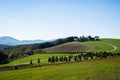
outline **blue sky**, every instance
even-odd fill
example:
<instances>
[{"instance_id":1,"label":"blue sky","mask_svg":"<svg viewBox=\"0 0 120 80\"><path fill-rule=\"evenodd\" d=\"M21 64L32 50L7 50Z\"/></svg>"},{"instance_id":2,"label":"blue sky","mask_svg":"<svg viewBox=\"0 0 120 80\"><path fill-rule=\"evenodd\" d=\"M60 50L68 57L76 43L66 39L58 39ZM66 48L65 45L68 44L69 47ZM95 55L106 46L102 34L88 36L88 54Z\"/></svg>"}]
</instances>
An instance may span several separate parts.
<instances>
[{"instance_id":1,"label":"blue sky","mask_svg":"<svg viewBox=\"0 0 120 80\"><path fill-rule=\"evenodd\" d=\"M61 38L69 36L77 36L86 35L84 36L90 35L94 36L97 35L103 38L120 38L120 0L0 0L0 36L10 36L21 40L30 39L42 39L47 40L52 39Z\"/></svg>"}]
</instances>

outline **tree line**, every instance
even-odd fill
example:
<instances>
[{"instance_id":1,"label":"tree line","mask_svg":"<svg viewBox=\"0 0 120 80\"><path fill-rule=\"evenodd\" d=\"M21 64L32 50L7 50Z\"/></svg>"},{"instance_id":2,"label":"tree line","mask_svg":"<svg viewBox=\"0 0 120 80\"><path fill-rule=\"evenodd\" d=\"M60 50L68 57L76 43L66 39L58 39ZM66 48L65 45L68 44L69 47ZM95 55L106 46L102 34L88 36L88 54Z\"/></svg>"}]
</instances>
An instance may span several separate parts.
<instances>
[{"instance_id":1,"label":"tree line","mask_svg":"<svg viewBox=\"0 0 120 80\"><path fill-rule=\"evenodd\" d=\"M87 52L85 53L80 53L76 55L72 55L72 54L68 56L59 56L59 57L57 56L53 56L48 58L48 62L54 63L57 62L71 62L69 61L74 60L76 62L77 61L88 60L99 59L103 59L109 57L111 57L120 56L120 53L116 53L106 52L97 52L95 53L91 52Z\"/></svg>"}]
</instances>

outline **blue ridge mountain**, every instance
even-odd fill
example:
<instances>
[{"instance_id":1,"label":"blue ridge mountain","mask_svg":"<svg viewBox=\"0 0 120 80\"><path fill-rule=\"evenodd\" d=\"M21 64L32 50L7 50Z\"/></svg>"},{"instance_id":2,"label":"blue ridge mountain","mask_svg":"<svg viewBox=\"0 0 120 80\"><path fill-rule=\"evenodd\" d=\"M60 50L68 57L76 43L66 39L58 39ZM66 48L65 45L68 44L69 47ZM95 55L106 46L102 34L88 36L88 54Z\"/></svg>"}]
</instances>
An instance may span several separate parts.
<instances>
[{"instance_id":1,"label":"blue ridge mountain","mask_svg":"<svg viewBox=\"0 0 120 80\"><path fill-rule=\"evenodd\" d=\"M39 40L41 39L33 40L20 40L7 36L2 36L4 37L0 37L0 44L7 45L12 45L10 46L19 45L28 44L41 43L46 41L44 40Z\"/></svg>"}]
</instances>

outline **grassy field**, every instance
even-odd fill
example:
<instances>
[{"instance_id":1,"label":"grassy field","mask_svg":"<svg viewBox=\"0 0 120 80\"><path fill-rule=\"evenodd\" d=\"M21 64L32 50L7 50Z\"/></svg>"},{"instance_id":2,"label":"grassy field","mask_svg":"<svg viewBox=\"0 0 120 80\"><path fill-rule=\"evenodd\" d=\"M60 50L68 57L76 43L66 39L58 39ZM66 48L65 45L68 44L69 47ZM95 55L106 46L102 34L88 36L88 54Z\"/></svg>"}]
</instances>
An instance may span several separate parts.
<instances>
[{"instance_id":1,"label":"grassy field","mask_svg":"<svg viewBox=\"0 0 120 80\"><path fill-rule=\"evenodd\" d=\"M0 74L0 80L109 80L120 80L120 57L115 57L117 58L111 58L96 60L92 60L79 62L75 62L63 64L54 65L50 66L46 66L34 68L30 68L17 70L1 71ZM118 39L103 39L99 41L80 42L73 42L69 44L76 45L77 43L77 47L79 45L84 45L88 47L87 51L98 52L108 51L113 49L113 47L107 44L111 44L117 47L117 49L112 52L120 52L120 40ZM48 57L56 56L60 56L64 55L68 56L70 54L61 54L63 53L55 54L52 53L48 54L37 54L27 57L20 59L14 61L9 63L10 64L2 65L3 66L21 64L25 63L29 63L31 59L34 62L32 63L37 63L37 59L40 58L41 62L41 64L47 63L48 65L47 61Z\"/></svg>"},{"instance_id":2,"label":"grassy field","mask_svg":"<svg viewBox=\"0 0 120 80\"><path fill-rule=\"evenodd\" d=\"M31 59L33 63L37 63L38 58L40 58L41 64L46 63L47 63L49 57L56 56L61 56L66 55L66 56L70 54L64 54L60 53L58 54L54 54L50 53L52 54L37 54L27 57L16 60L11 62L7 64L1 65L4 66L15 65L19 64L23 64L26 63L24 64L28 63L28 65Z\"/></svg>"},{"instance_id":3,"label":"grassy field","mask_svg":"<svg viewBox=\"0 0 120 80\"><path fill-rule=\"evenodd\" d=\"M6 71L0 72L0 80L109 80L107 79L112 80L119 80L120 78L120 58L118 57L119 58L106 59L98 60L94 60L90 61L80 62L64 64L50 66L46 66L42 67L32 68L16 70Z\"/></svg>"},{"instance_id":4,"label":"grassy field","mask_svg":"<svg viewBox=\"0 0 120 80\"><path fill-rule=\"evenodd\" d=\"M81 42L74 42L68 43L64 45L67 45L67 47L69 43L70 44L69 46L74 45L78 44L77 45L77 47L80 47L78 45L80 45L85 46L83 45L87 46L88 50L87 48L87 51L97 52L106 51L113 49L113 47L109 45L108 45L104 43L109 43L115 45L117 48L118 49L112 52L120 52L120 40L118 39L103 39L99 41L95 41ZM8 65L21 64L25 63L29 63L31 59L33 62L33 63L37 63L37 59L40 58L41 62L42 63L46 63L48 58L48 57L57 56L66 55L66 56L70 54L60 54L62 53L57 54L53 54L54 52L51 54L36 54L31 56L16 60L4 65L4 66ZM55 47L50 50L54 50L57 48ZM62 49L67 49L65 48L64 48ZM76 49L78 50L79 48Z\"/></svg>"}]
</instances>

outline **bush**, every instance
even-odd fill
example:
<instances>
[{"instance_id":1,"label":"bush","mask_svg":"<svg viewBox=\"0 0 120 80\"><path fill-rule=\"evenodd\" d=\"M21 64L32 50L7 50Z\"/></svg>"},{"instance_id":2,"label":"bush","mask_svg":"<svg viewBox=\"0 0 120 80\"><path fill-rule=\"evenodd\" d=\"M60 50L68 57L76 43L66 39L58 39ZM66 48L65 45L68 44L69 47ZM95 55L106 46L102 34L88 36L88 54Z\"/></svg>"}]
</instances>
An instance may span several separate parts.
<instances>
[{"instance_id":1,"label":"bush","mask_svg":"<svg viewBox=\"0 0 120 80\"><path fill-rule=\"evenodd\" d=\"M2 64L9 63L8 56L9 55L5 54L1 51L0 52L0 64Z\"/></svg>"}]
</instances>

